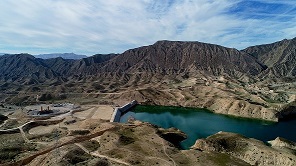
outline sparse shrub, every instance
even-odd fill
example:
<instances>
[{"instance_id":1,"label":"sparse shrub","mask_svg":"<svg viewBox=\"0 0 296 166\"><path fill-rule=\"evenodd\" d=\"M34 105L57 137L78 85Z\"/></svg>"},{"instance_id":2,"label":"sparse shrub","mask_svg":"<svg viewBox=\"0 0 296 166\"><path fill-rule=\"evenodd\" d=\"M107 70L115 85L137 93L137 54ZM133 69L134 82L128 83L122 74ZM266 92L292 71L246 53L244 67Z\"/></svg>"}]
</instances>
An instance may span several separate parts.
<instances>
[{"instance_id":1,"label":"sparse shrub","mask_svg":"<svg viewBox=\"0 0 296 166\"><path fill-rule=\"evenodd\" d=\"M74 165L87 160L91 158L93 158L88 154L84 152L84 151L77 147L77 148L74 149L68 152L64 157L64 160L65 158L67 162L68 161L69 163Z\"/></svg>"},{"instance_id":2,"label":"sparse shrub","mask_svg":"<svg viewBox=\"0 0 296 166\"><path fill-rule=\"evenodd\" d=\"M98 83L93 83L92 86L95 90L104 90L102 89L106 88Z\"/></svg>"},{"instance_id":3,"label":"sparse shrub","mask_svg":"<svg viewBox=\"0 0 296 166\"><path fill-rule=\"evenodd\" d=\"M109 166L109 163L107 159L103 158L104 159L100 159L95 165L96 166Z\"/></svg>"},{"instance_id":4,"label":"sparse shrub","mask_svg":"<svg viewBox=\"0 0 296 166\"><path fill-rule=\"evenodd\" d=\"M67 98L67 95L65 94L61 94L56 98L59 100L63 100Z\"/></svg>"},{"instance_id":5,"label":"sparse shrub","mask_svg":"<svg viewBox=\"0 0 296 166\"><path fill-rule=\"evenodd\" d=\"M188 96L185 96L185 99L186 101L192 99Z\"/></svg>"},{"instance_id":6,"label":"sparse shrub","mask_svg":"<svg viewBox=\"0 0 296 166\"><path fill-rule=\"evenodd\" d=\"M36 145L24 142L23 139L20 134L2 134L4 135L0 135L0 164L9 161L16 159L19 154L28 151L35 151Z\"/></svg>"},{"instance_id":7,"label":"sparse shrub","mask_svg":"<svg viewBox=\"0 0 296 166\"><path fill-rule=\"evenodd\" d=\"M90 131L88 130L72 130L71 133L71 135L86 135L90 133Z\"/></svg>"},{"instance_id":8,"label":"sparse shrub","mask_svg":"<svg viewBox=\"0 0 296 166\"><path fill-rule=\"evenodd\" d=\"M42 94L39 98L40 101L45 101L53 99L52 95L50 94Z\"/></svg>"},{"instance_id":9,"label":"sparse shrub","mask_svg":"<svg viewBox=\"0 0 296 166\"><path fill-rule=\"evenodd\" d=\"M32 87L31 91L34 92L35 92L42 90L38 87Z\"/></svg>"},{"instance_id":10,"label":"sparse shrub","mask_svg":"<svg viewBox=\"0 0 296 166\"><path fill-rule=\"evenodd\" d=\"M76 85L73 83L69 83L64 85L67 87L74 87Z\"/></svg>"},{"instance_id":11,"label":"sparse shrub","mask_svg":"<svg viewBox=\"0 0 296 166\"><path fill-rule=\"evenodd\" d=\"M136 141L133 139L133 138L122 135L121 135L119 139L119 142L124 145L127 145L132 143Z\"/></svg>"},{"instance_id":12,"label":"sparse shrub","mask_svg":"<svg viewBox=\"0 0 296 166\"><path fill-rule=\"evenodd\" d=\"M289 98L289 96L285 93L279 93L279 94L275 96L274 100L281 102L288 102Z\"/></svg>"},{"instance_id":13,"label":"sparse shrub","mask_svg":"<svg viewBox=\"0 0 296 166\"><path fill-rule=\"evenodd\" d=\"M85 141L81 144L90 151L94 151L98 149L100 147L100 143L94 140L87 140L89 141Z\"/></svg>"}]
</instances>

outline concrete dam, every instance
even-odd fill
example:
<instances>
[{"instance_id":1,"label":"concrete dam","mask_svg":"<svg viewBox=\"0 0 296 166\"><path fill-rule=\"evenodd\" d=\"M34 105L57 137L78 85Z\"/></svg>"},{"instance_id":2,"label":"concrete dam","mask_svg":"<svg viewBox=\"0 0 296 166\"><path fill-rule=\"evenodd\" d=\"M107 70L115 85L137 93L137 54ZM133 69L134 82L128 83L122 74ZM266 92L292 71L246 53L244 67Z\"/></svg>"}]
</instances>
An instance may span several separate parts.
<instances>
[{"instance_id":1,"label":"concrete dam","mask_svg":"<svg viewBox=\"0 0 296 166\"><path fill-rule=\"evenodd\" d=\"M119 122L122 114L126 113L127 112L133 107L139 103L135 100L133 100L133 101L121 107L119 107L115 108L111 118L110 121L111 122Z\"/></svg>"}]
</instances>

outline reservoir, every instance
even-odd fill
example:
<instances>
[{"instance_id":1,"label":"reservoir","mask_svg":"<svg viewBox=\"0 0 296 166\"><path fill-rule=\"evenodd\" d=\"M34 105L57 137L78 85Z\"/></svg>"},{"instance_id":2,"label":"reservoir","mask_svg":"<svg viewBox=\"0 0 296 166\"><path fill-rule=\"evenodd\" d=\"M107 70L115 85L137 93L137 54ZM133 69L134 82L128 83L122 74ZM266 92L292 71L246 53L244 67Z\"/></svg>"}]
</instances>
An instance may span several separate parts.
<instances>
[{"instance_id":1,"label":"reservoir","mask_svg":"<svg viewBox=\"0 0 296 166\"><path fill-rule=\"evenodd\" d=\"M159 106L148 106L138 105L125 114L121 117L120 122L127 122L128 118L132 117L138 120L151 123L159 126L163 128L168 128L173 127L177 128L181 130L187 134L188 138L181 143L181 148L187 149L195 143L196 139L203 138L214 134L220 131L231 132L238 133L248 137L257 139L266 142L274 139L279 136L290 140L296 142L296 120L285 121L277 123L243 118L239 118L223 115L213 113L204 109L190 108L177 107Z\"/></svg>"}]
</instances>

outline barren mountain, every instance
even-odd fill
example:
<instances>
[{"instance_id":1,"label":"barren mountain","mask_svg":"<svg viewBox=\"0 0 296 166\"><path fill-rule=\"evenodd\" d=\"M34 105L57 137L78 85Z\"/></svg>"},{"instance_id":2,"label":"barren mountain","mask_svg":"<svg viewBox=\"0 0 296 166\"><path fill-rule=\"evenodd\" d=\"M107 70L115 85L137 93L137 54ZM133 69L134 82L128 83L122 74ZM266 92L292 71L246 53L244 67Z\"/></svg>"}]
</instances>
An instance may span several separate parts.
<instances>
[{"instance_id":1,"label":"barren mountain","mask_svg":"<svg viewBox=\"0 0 296 166\"><path fill-rule=\"evenodd\" d=\"M98 72L101 67L100 64L116 56L115 54L103 55L95 55L91 57L78 60L73 60L60 58L54 58L43 60L45 59L35 58L34 56L27 54L16 54L14 55L5 55L0 57L0 79L4 81L13 82L18 81L24 79L35 79L36 82L48 82L59 77L67 78L68 77L79 74L94 74L94 75Z\"/></svg>"},{"instance_id":2,"label":"barren mountain","mask_svg":"<svg viewBox=\"0 0 296 166\"><path fill-rule=\"evenodd\" d=\"M31 79L36 81L41 82L45 81L47 79L51 79L57 76L58 74L52 70L51 66L47 66L42 59L37 59L31 55L27 54L17 54L15 55L7 55L1 56L0 61L0 80L7 82L15 82L16 80Z\"/></svg>"},{"instance_id":3,"label":"barren mountain","mask_svg":"<svg viewBox=\"0 0 296 166\"><path fill-rule=\"evenodd\" d=\"M233 76L240 76L245 74L250 75L255 75L260 73L265 68L261 64L257 62L255 58L245 53L232 48L228 48L216 45L197 42L166 41L165 41L159 41L152 45L129 50L117 57L113 59L104 67L105 71L112 72L116 71L127 72L145 72L169 74L175 74L185 72L189 72L204 71L209 73L207 74L217 75L221 75L225 74Z\"/></svg>"},{"instance_id":4,"label":"barren mountain","mask_svg":"<svg viewBox=\"0 0 296 166\"><path fill-rule=\"evenodd\" d=\"M0 60L2 74L0 75L2 80L8 77L11 79L18 79L24 76L32 76L37 79L50 79L54 78L58 76L65 77L71 77L75 75L83 76L95 75L109 77L111 76L105 73L115 73L112 75L118 75L141 73L147 73L164 75L193 74L200 71L210 75L220 76L225 75L236 78L244 76L256 76L262 73L272 73L278 76L295 76L294 64L295 58L295 44L294 40L285 40L274 44L250 47L242 51L211 44L196 42L166 41L159 41L152 45L128 50L121 54L96 55L78 60L68 60L60 58L54 58L45 60L36 58L27 54L22 54L6 56L2 56ZM265 71L267 65L269 68Z\"/></svg>"},{"instance_id":5,"label":"barren mountain","mask_svg":"<svg viewBox=\"0 0 296 166\"><path fill-rule=\"evenodd\" d=\"M257 62L255 58L246 53L237 50L216 45L197 42L163 41L159 41L152 45L129 50L119 55L115 54L102 55L98 54L90 57L77 60L69 60L61 58L43 59L36 58L27 54L21 54L6 56L2 56L0 59L1 68L0 79L4 81L15 82L24 79L33 79L33 82L38 83L49 82L57 78L68 79L76 78L81 79L86 79L90 77L102 79L120 80L126 82L136 79L152 78L158 79L168 75L188 77L188 74L193 75L201 71L211 75L225 75L237 78L244 76L254 76L265 70L264 66Z\"/></svg>"},{"instance_id":6,"label":"barren mountain","mask_svg":"<svg viewBox=\"0 0 296 166\"><path fill-rule=\"evenodd\" d=\"M270 44L261 45L249 47L243 50L244 51L250 54L255 57L262 63L269 67L268 68L268 69L262 73L262 76L277 77L277 78L286 77L295 77L296 75L296 38L289 40L286 39L278 42L277 42Z\"/></svg>"},{"instance_id":7,"label":"barren mountain","mask_svg":"<svg viewBox=\"0 0 296 166\"><path fill-rule=\"evenodd\" d=\"M80 74L81 75L96 75L100 70L104 64L111 59L117 56L117 54L105 54L107 55L101 54L97 54L95 55L87 58L79 59L81 60L76 60L71 67L70 71L68 72L68 76Z\"/></svg>"}]
</instances>

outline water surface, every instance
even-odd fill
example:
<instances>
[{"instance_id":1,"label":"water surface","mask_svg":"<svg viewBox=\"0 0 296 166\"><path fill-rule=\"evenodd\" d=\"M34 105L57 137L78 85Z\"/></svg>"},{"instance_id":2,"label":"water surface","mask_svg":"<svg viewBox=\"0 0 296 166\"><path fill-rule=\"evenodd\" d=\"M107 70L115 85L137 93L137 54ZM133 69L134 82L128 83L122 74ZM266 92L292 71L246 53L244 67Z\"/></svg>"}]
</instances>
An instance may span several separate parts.
<instances>
[{"instance_id":1,"label":"water surface","mask_svg":"<svg viewBox=\"0 0 296 166\"><path fill-rule=\"evenodd\" d=\"M272 140L279 136L296 142L296 120L286 121L278 123L242 118L236 118L228 116L223 115L215 114L204 109L186 108L181 107L153 106L146 106L138 105L129 112L125 114L121 117L121 122L127 122L127 119L131 116L138 120L152 123L164 128L176 127L186 133L189 138L182 142L181 143L182 148L187 149L195 143L196 139L203 138L207 137L220 131L223 131L239 133L245 136L255 138L265 142Z\"/></svg>"}]
</instances>

